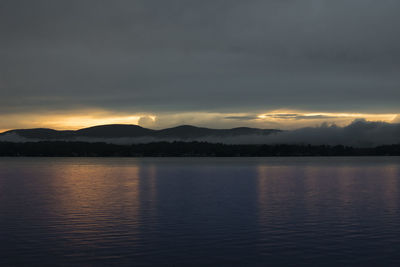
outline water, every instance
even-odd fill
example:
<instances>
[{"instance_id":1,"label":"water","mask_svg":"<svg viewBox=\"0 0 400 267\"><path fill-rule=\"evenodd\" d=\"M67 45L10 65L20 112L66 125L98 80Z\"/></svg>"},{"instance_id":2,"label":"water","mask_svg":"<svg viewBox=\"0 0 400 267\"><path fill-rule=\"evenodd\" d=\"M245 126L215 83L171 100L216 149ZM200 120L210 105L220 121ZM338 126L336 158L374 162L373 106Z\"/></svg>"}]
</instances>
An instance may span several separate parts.
<instances>
[{"instance_id":1,"label":"water","mask_svg":"<svg viewBox=\"0 0 400 267\"><path fill-rule=\"evenodd\" d=\"M357 158L178 158L174 159L90 158L0 158L0 266L29 265L73 265L96 266L102 265L157 266L199 266L332 265L377 265L384 266L400 264L400 158L380 157Z\"/></svg>"}]
</instances>

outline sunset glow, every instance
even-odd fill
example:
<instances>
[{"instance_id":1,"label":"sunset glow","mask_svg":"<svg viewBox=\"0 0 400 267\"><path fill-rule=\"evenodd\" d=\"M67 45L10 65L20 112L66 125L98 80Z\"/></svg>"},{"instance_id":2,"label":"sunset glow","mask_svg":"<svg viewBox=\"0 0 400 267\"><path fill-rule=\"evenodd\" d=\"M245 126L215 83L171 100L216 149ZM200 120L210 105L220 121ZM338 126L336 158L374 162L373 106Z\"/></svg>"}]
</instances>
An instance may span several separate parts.
<instances>
[{"instance_id":1,"label":"sunset glow","mask_svg":"<svg viewBox=\"0 0 400 267\"><path fill-rule=\"evenodd\" d=\"M379 121L390 122L394 120L397 116L397 114L384 114L362 113L345 113L311 112L306 112L298 111L286 110L284 111L276 111L258 115L258 119L265 120L298 120L321 119L327 119L325 120L334 119L364 119L372 121Z\"/></svg>"},{"instance_id":2,"label":"sunset glow","mask_svg":"<svg viewBox=\"0 0 400 267\"><path fill-rule=\"evenodd\" d=\"M244 126L266 128L270 128L291 129L312 126L317 126L323 123L335 124L341 126L347 125L356 119L363 119L371 121L396 122L397 114L349 113L317 112L310 112L294 110L277 110L254 115L251 113L216 113L198 112L171 114L144 114L134 114L116 113L94 110L96 111L84 111L79 114L16 114L4 115L0 120L0 131L2 132L10 129L33 128L49 128L61 130L71 129L72 130L99 125L114 124L133 124L148 128L161 128L172 127L181 124L189 124L199 126L205 126L210 125L217 128L230 128Z\"/></svg>"}]
</instances>

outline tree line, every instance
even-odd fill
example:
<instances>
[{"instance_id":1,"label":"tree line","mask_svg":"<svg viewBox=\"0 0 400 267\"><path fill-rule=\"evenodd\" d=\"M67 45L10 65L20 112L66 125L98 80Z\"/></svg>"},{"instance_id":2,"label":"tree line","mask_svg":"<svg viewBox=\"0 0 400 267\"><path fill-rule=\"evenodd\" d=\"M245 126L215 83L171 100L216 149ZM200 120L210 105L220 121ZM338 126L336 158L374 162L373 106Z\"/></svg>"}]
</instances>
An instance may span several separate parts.
<instances>
[{"instance_id":1,"label":"tree line","mask_svg":"<svg viewBox=\"0 0 400 267\"><path fill-rule=\"evenodd\" d=\"M339 145L335 146L323 145L290 145L286 144L276 145L246 145L228 144L201 142L159 142L144 144L121 145L102 143L76 142L52 141L45 141L41 142L28 142L24 143L4 142L0 142L0 156L14 156L79 157L255 157L290 156L400 156L400 144L387 145L369 148L352 147Z\"/></svg>"}]
</instances>

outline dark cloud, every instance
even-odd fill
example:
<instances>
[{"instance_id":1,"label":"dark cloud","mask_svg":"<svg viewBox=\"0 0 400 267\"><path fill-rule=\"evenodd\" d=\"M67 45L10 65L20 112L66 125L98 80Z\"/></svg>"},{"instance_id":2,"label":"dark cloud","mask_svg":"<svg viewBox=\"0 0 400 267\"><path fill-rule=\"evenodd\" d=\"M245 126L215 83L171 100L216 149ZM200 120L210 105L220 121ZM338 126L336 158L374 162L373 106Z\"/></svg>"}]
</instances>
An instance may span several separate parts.
<instances>
[{"instance_id":1,"label":"dark cloud","mask_svg":"<svg viewBox=\"0 0 400 267\"><path fill-rule=\"evenodd\" d=\"M240 120L244 121L260 119L261 118L265 119L266 118L278 119L289 120L308 120L319 119L317 120L326 119L330 119L343 118L339 116L325 115L308 115L293 113L275 113L273 114L265 114L260 117L260 115L254 115L234 116L229 116L225 117L225 119L236 120Z\"/></svg>"},{"instance_id":2,"label":"dark cloud","mask_svg":"<svg viewBox=\"0 0 400 267\"><path fill-rule=\"evenodd\" d=\"M254 120L259 118L255 115L253 116L228 116L224 117L225 119L234 120L243 120L245 121L250 120Z\"/></svg>"},{"instance_id":3,"label":"dark cloud","mask_svg":"<svg viewBox=\"0 0 400 267\"><path fill-rule=\"evenodd\" d=\"M299 120L300 119L328 119L341 118L337 116L321 115L299 115L295 117L295 118Z\"/></svg>"},{"instance_id":4,"label":"dark cloud","mask_svg":"<svg viewBox=\"0 0 400 267\"><path fill-rule=\"evenodd\" d=\"M329 0L247 1L207 0L169 1L157 0L116 1L2 0L0 4L0 113L45 109L72 109L87 107L129 111L169 112L205 110L245 112L279 108L318 110L356 110L372 112L398 112L400 93L400 36L398 32L400 24L400 2L396 0Z\"/></svg>"},{"instance_id":5,"label":"dark cloud","mask_svg":"<svg viewBox=\"0 0 400 267\"><path fill-rule=\"evenodd\" d=\"M307 115L301 114L291 113L289 114L270 114L264 115L265 117L281 119L286 119L303 120L322 119L328 119L341 118L337 116L325 115Z\"/></svg>"}]
</instances>

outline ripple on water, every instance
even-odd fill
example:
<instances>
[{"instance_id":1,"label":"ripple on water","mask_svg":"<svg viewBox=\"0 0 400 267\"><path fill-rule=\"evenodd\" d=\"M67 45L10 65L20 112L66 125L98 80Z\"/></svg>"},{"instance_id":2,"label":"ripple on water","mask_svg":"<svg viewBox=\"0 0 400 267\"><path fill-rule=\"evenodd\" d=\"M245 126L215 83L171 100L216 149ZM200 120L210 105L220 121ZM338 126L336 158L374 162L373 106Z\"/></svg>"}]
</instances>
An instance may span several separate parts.
<instances>
[{"instance_id":1,"label":"ripple on water","mask_svg":"<svg viewBox=\"0 0 400 267\"><path fill-rule=\"evenodd\" d=\"M399 196L400 158L337 158L177 159L21 158L2 158L0 162L0 235L2 242L0 265L133 265L137 266L166 265L207 265L230 266L302 265L400 265L400 227Z\"/></svg>"}]
</instances>

